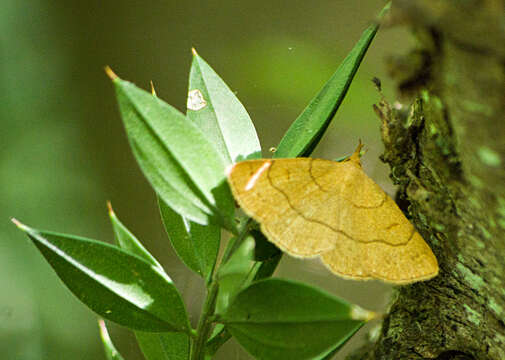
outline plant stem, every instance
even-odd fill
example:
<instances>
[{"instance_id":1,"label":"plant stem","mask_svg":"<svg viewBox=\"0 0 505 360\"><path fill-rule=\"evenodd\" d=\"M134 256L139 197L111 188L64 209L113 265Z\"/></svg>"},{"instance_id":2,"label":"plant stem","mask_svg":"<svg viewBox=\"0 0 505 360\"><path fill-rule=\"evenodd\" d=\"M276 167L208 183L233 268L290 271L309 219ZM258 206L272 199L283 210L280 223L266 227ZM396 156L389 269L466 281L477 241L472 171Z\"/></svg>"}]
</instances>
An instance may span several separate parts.
<instances>
[{"instance_id":1,"label":"plant stem","mask_svg":"<svg viewBox=\"0 0 505 360\"><path fill-rule=\"evenodd\" d=\"M234 237L230 238L230 239L224 252L221 263L222 264L226 263L234 252L240 245L243 241L249 232L249 225L252 221L252 219L251 218L247 218L241 227L238 235Z\"/></svg>"},{"instance_id":2,"label":"plant stem","mask_svg":"<svg viewBox=\"0 0 505 360\"><path fill-rule=\"evenodd\" d=\"M211 324L210 317L213 315L217 298L218 290L218 282L214 279L211 283L209 287L205 302L203 306L202 313L199 320L197 327L197 336L193 343L191 354L191 360L203 360L205 352L205 345L211 328Z\"/></svg>"},{"instance_id":3,"label":"plant stem","mask_svg":"<svg viewBox=\"0 0 505 360\"><path fill-rule=\"evenodd\" d=\"M191 360L203 360L205 352L205 346L211 329L212 319L215 309L219 286L218 280L216 276L217 272L215 269L212 275L204 305L203 306L201 315L197 326L196 333L197 335L192 344L191 355ZM226 248L220 265L226 263L234 252L242 242L248 233L248 226L251 220L252 219L247 219L243 224L237 236L231 238L228 243Z\"/></svg>"}]
</instances>

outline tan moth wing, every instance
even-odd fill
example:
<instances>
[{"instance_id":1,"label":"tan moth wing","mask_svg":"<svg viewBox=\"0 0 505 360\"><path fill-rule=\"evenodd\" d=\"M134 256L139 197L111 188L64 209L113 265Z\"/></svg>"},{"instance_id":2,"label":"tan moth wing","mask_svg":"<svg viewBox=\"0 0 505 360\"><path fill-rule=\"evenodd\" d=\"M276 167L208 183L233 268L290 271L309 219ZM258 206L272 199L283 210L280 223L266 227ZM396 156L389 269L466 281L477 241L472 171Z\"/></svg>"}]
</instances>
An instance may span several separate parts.
<instances>
[{"instance_id":1,"label":"tan moth wing","mask_svg":"<svg viewBox=\"0 0 505 360\"><path fill-rule=\"evenodd\" d=\"M267 238L288 254L299 257L313 257L319 255L331 271L343 277L358 279L374 278L395 283L408 283L430 278L438 274L438 263L431 250L390 197L362 171L358 155L354 154L348 161L340 162L307 158L260 160L253 160L237 163L230 170L228 178L234 196L244 211L258 222Z\"/></svg>"}]
</instances>

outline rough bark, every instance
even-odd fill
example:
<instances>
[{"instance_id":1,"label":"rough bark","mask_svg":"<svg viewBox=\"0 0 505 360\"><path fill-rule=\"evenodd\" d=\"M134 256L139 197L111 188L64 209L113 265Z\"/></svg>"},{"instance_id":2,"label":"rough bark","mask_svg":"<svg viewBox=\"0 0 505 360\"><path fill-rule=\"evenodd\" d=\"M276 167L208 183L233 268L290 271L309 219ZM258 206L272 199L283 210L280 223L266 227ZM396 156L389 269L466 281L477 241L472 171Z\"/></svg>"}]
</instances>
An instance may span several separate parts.
<instances>
[{"instance_id":1,"label":"rough bark","mask_svg":"<svg viewBox=\"0 0 505 360\"><path fill-rule=\"evenodd\" d=\"M373 344L369 344L350 358L357 359L486 359L505 360L505 0L393 0L393 20L411 27L419 43L419 47L404 57L390 63L403 100L408 96L412 100L411 105L389 104L384 100L375 108L383 123L382 132L385 149L383 160L389 164L393 181L399 185L398 202L433 249L439 261L440 275L430 281L397 288L389 312L383 323L380 338Z\"/></svg>"}]
</instances>

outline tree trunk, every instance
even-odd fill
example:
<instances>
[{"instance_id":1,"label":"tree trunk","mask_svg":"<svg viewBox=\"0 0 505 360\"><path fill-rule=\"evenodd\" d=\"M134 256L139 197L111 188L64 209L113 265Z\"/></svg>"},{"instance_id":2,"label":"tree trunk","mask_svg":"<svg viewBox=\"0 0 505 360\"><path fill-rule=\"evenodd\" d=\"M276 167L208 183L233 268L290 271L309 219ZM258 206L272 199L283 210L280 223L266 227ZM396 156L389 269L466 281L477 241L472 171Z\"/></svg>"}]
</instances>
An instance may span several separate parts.
<instances>
[{"instance_id":1,"label":"tree trunk","mask_svg":"<svg viewBox=\"0 0 505 360\"><path fill-rule=\"evenodd\" d=\"M398 202L436 254L440 267L440 274L432 280L397 288L388 314L384 319L380 336L374 344L369 344L350 358L355 359L486 359L505 360L505 0L393 0L392 21L405 23L412 28L420 46L408 55L392 61L390 65L402 97L415 98L409 107L398 103L390 105L384 100L375 108L383 123L382 132L385 149L383 160L391 165L391 178L399 185Z\"/></svg>"}]
</instances>

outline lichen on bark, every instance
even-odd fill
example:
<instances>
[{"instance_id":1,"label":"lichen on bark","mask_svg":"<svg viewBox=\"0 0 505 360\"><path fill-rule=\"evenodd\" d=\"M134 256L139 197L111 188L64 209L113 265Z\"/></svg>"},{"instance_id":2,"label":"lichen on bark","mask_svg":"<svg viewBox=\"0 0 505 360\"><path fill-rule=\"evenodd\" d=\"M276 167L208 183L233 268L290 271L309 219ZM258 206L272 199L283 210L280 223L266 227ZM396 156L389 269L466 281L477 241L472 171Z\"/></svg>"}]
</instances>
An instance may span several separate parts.
<instances>
[{"instance_id":1,"label":"lichen on bark","mask_svg":"<svg viewBox=\"0 0 505 360\"><path fill-rule=\"evenodd\" d=\"M385 149L382 159L391 166L391 179L399 186L397 201L431 247L439 260L440 274L432 280L397 288L388 313L383 322L381 335L375 344L368 344L349 358L359 359L505 359L505 95L505 2L501 0L464 1L460 0L395 0L393 4L393 20L411 27L420 45L408 55L391 63L402 100L410 98L410 105L390 104L384 99L374 108L382 121L382 133Z\"/></svg>"}]
</instances>

